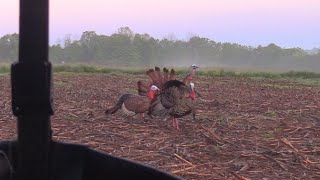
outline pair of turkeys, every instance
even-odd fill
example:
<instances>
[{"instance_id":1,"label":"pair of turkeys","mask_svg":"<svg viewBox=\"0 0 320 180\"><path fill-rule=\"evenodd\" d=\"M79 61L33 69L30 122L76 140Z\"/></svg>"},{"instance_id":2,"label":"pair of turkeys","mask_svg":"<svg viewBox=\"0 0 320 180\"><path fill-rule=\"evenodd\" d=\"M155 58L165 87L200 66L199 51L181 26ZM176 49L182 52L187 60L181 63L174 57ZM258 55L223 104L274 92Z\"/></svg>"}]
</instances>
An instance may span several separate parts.
<instances>
[{"instance_id":1,"label":"pair of turkeys","mask_svg":"<svg viewBox=\"0 0 320 180\"><path fill-rule=\"evenodd\" d=\"M130 116L141 114L144 118L144 113L148 113L149 116L157 116L161 118L171 117L173 121L173 127L179 130L178 122L176 118L179 118L192 113L193 119L195 119L194 98L195 100L196 93L194 89L194 83L190 83L195 72L198 67L195 65L191 65L191 71L182 81L176 80L176 73L174 69L169 72L168 68L163 68L162 73L159 67L155 67L155 69L149 69L146 73L149 78L149 82L137 81L138 91L138 95L130 94L123 94L119 99L116 104L105 112L107 114L113 114L121 109L123 114Z\"/></svg>"}]
</instances>

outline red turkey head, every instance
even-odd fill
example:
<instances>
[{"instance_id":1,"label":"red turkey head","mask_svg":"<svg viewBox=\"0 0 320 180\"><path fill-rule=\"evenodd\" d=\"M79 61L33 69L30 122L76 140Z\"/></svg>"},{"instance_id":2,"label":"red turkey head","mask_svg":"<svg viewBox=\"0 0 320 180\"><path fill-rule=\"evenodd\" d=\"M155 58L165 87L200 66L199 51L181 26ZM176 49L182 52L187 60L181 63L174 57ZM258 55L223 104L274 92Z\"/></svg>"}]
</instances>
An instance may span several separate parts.
<instances>
[{"instance_id":1,"label":"red turkey head","mask_svg":"<svg viewBox=\"0 0 320 180\"><path fill-rule=\"evenodd\" d=\"M154 99L155 95L155 93L159 90L160 90L157 86L153 85L150 87L149 96L149 98L152 99Z\"/></svg>"}]
</instances>

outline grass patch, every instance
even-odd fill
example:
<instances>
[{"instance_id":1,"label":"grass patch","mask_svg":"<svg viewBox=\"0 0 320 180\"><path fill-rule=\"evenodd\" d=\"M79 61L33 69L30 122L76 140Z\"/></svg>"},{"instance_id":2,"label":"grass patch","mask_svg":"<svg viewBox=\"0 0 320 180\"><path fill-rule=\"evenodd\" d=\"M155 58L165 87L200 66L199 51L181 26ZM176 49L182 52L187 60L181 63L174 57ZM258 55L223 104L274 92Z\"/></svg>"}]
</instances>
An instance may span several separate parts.
<instances>
[{"instance_id":1,"label":"grass patch","mask_svg":"<svg viewBox=\"0 0 320 180\"><path fill-rule=\"evenodd\" d=\"M267 87L277 88L281 89L286 88L292 88L293 86L294 85L289 85L275 84L261 84L262 86Z\"/></svg>"},{"instance_id":2,"label":"grass patch","mask_svg":"<svg viewBox=\"0 0 320 180\"><path fill-rule=\"evenodd\" d=\"M288 78L296 78L309 79L320 78L320 73L311 72L299 71L291 71L284 73L281 74L280 73L281 77Z\"/></svg>"},{"instance_id":3,"label":"grass patch","mask_svg":"<svg viewBox=\"0 0 320 180\"><path fill-rule=\"evenodd\" d=\"M293 79L292 80L292 81L302 84L316 86L320 86L320 78L305 79L299 78L295 78Z\"/></svg>"},{"instance_id":4,"label":"grass patch","mask_svg":"<svg viewBox=\"0 0 320 180\"><path fill-rule=\"evenodd\" d=\"M275 138L275 135L272 133L264 133L266 134L262 134L262 137L266 139L271 139Z\"/></svg>"},{"instance_id":5,"label":"grass patch","mask_svg":"<svg viewBox=\"0 0 320 180\"><path fill-rule=\"evenodd\" d=\"M220 68L214 69L216 68L201 68L197 71L197 75L211 77L244 77L248 78L271 79L289 79L301 82L305 81L310 84L320 84L320 73L301 71L292 71L280 73L278 72L267 72L245 71L238 70L236 69L228 70ZM109 67L93 65L77 64L73 65L53 65L53 71L57 73L94 73L115 74L130 74L135 75L144 74L147 67ZM0 73L10 73L10 64L0 64ZM174 67L178 75L183 76L188 73L188 68Z\"/></svg>"},{"instance_id":6,"label":"grass patch","mask_svg":"<svg viewBox=\"0 0 320 180\"><path fill-rule=\"evenodd\" d=\"M53 67L53 71L59 73L63 72L82 73L99 73L112 74L116 73L135 74L143 74L145 70L141 69L137 69L133 68L132 69L126 68L111 68L95 66L81 65L58 65Z\"/></svg>"},{"instance_id":7,"label":"grass patch","mask_svg":"<svg viewBox=\"0 0 320 180\"><path fill-rule=\"evenodd\" d=\"M3 74L10 73L11 66L8 64L0 64L0 74Z\"/></svg>"},{"instance_id":8,"label":"grass patch","mask_svg":"<svg viewBox=\"0 0 320 180\"><path fill-rule=\"evenodd\" d=\"M275 127L274 132L278 133L276 132L282 132L283 130L283 128L279 127L277 128L276 129Z\"/></svg>"},{"instance_id":9,"label":"grass patch","mask_svg":"<svg viewBox=\"0 0 320 180\"><path fill-rule=\"evenodd\" d=\"M273 111L267 111L265 114L266 116L271 117L276 117L277 115L277 113Z\"/></svg>"}]
</instances>

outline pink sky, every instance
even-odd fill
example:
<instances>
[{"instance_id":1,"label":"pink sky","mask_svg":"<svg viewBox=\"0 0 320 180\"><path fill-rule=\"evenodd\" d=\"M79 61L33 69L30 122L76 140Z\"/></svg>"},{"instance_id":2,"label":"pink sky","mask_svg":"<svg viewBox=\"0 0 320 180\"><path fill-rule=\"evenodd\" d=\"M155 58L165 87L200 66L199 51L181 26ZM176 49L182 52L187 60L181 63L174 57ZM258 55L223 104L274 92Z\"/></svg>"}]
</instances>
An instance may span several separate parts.
<instances>
[{"instance_id":1,"label":"pink sky","mask_svg":"<svg viewBox=\"0 0 320 180\"><path fill-rule=\"evenodd\" d=\"M316 0L201 0L95 0L51 0L50 7L50 39L51 43L56 43L58 38L63 39L66 34L73 34L74 37L79 37L84 30L93 30L100 34L110 34L116 31L117 27L128 26L134 31L140 33L147 33L158 38L162 38L173 32L179 38L187 38L190 33L192 33L207 37L214 40L223 42L227 41L256 46L256 45L261 44L265 45L272 42L287 47L292 47L297 46L305 48L320 47L320 24L318 23L320 18L320 1ZM0 10L1 14L0 19L1 26L0 31L0 36L18 31L18 0L0 0Z\"/></svg>"}]
</instances>

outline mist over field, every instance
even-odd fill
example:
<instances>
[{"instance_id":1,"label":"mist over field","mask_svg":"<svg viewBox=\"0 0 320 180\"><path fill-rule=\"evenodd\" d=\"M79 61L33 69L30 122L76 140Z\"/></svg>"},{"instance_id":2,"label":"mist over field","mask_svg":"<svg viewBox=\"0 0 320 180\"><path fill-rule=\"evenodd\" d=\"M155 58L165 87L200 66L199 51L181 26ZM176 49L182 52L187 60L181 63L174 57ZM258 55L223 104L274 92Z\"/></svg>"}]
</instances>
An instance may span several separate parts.
<instances>
[{"instance_id":1,"label":"mist over field","mask_svg":"<svg viewBox=\"0 0 320 180\"><path fill-rule=\"evenodd\" d=\"M203 68L216 68L237 69L263 71L307 71L320 72L320 50L316 48L308 51L298 47L294 48L283 48L273 43L266 46L262 46L252 47L234 43L223 42L217 42L209 38L192 35L188 40L181 40L177 38L172 34L160 39L155 38L146 33L142 34L133 32L129 27L120 27L117 31L110 35L98 34L94 31L84 31L79 39L73 39L71 34L65 36L65 38L58 43L50 46L50 55L49 60L54 64L85 64L106 66L113 67L151 67L155 65L162 66L185 67L189 66L194 63ZM18 56L18 34L8 34L0 38L0 63L9 63L17 60Z\"/></svg>"}]
</instances>

